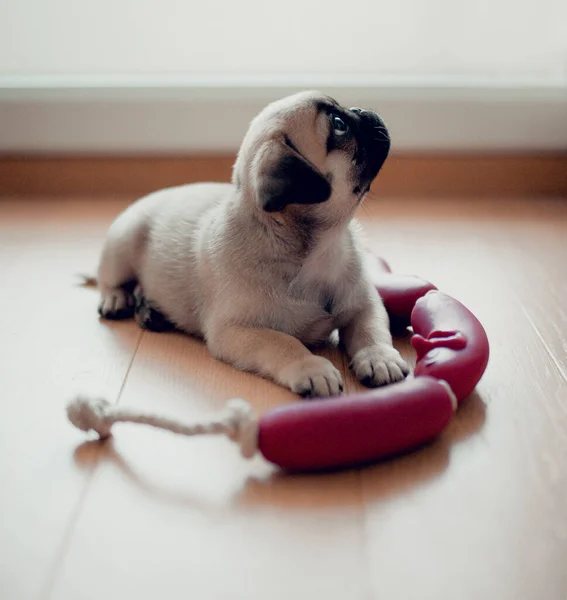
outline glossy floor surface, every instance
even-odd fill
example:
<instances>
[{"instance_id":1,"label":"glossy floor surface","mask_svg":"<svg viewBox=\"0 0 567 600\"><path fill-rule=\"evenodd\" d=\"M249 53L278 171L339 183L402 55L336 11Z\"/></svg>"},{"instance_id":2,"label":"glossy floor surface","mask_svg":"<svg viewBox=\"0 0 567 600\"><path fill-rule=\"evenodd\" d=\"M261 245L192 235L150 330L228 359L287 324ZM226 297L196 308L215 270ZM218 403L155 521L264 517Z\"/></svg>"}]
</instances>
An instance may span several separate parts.
<instances>
[{"instance_id":1,"label":"glossy floor surface","mask_svg":"<svg viewBox=\"0 0 567 600\"><path fill-rule=\"evenodd\" d=\"M76 392L99 394L121 405L154 410L187 420L207 416L231 397L246 397L259 413L296 398L273 384L214 361L200 342L177 334L142 333L133 322L105 323L96 318L97 293L78 286L75 274L94 269L104 233L112 218L131 200L38 200L0 200L0 597L10 600L235 599L304 600L431 599L566 600L567 584L567 200L404 200L368 202L359 215L373 249L389 259L395 271L419 274L467 305L483 321L491 343L491 359L484 378L440 439L419 452L361 470L315 476L282 476L260 458L245 462L230 443L222 439L188 439L136 426L117 426L114 438L104 443L89 441L66 421L64 403ZM327 352L346 374L344 358L334 351ZM411 360L412 352L406 339L397 344ZM348 377L347 392L359 387Z\"/></svg>"}]
</instances>

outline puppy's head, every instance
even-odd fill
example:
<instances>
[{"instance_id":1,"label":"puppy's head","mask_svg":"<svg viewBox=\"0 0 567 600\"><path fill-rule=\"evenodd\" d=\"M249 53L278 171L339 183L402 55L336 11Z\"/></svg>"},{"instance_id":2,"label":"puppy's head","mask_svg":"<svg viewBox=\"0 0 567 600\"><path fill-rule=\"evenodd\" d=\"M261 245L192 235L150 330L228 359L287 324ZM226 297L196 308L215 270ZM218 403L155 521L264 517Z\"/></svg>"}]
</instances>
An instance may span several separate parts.
<instances>
[{"instance_id":1,"label":"puppy's head","mask_svg":"<svg viewBox=\"0 0 567 600\"><path fill-rule=\"evenodd\" d=\"M274 214L301 213L331 224L349 219L357 205L361 202L388 155L391 142L385 124L376 112L356 108L346 109L328 96L315 92L303 92L270 104L253 120L241 146L233 173L233 181L260 210Z\"/></svg>"}]
</instances>

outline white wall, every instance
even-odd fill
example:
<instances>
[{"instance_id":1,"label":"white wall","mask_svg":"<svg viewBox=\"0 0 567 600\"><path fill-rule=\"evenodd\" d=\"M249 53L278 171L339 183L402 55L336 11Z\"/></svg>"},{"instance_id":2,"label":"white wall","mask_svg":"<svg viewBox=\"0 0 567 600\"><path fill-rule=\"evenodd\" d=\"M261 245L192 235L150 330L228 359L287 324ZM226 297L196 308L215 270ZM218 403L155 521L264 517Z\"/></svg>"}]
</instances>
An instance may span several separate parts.
<instances>
[{"instance_id":1,"label":"white wall","mask_svg":"<svg viewBox=\"0 0 567 600\"><path fill-rule=\"evenodd\" d=\"M267 0L0 0L0 151L63 151L208 150L235 148L248 120L263 102L299 88L316 87L382 111L401 149L493 148L546 149L567 148L567 0L282 0L278 2ZM223 120L223 128L212 129L214 116Z\"/></svg>"},{"instance_id":2,"label":"white wall","mask_svg":"<svg viewBox=\"0 0 567 600\"><path fill-rule=\"evenodd\" d=\"M559 80L567 75L567 2L563 0L334 0L203 0L0 0L0 73L16 75L42 74L287 73L358 73L441 74Z\"/></svg>"}]
</instances>

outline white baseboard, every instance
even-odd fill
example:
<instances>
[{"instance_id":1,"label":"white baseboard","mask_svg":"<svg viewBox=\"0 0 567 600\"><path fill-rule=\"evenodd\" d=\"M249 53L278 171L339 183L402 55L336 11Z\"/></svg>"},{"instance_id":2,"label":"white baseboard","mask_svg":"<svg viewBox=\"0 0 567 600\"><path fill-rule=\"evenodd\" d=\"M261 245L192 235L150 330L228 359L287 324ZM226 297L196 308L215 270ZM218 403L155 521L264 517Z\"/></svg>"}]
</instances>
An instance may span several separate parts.
<instances>
[{"instance_id":1,"label":"white baseboard","mask_svg":"<svg viewBox=\"0 0 567 600\"><path fill-rule=\"evenodd\" d=\"M396 151L418 152L489 151L535 152L567 150L567 86L565 82L436 79L309 76L291 77L201 77L197 78L71 77L0 77L0 152L24 154L34 153L137 154L223 153L236 151L251 118L268 102L301 89L319 89L334 96L345 105L358 105L378 110L388 124Z\"/></svg>"}]
</instances>

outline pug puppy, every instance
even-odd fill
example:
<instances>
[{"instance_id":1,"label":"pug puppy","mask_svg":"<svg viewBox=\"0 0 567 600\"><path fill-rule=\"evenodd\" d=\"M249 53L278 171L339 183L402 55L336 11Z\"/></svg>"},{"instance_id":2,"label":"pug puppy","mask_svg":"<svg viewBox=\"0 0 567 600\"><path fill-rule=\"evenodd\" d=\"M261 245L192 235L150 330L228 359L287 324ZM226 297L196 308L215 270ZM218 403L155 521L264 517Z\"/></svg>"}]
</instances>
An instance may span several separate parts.
<instances>
[{"instance_id":1,"label":"pug puppy","mask_svg":"<svg viewBox=\"0 0 567 600\"><path fill-rule=\"evenodd\" d=\"M393 346L386 310L366 271L354 211L363 200L389 153L389 134L379 114L368 110L343 108L334 99L317 92L303 92L269 104L250 124L233 167L232 184L200 183L166 189L148 195L127 208L109 228L97 273L101 296L99 312L106 319L128 318L136 312L141 326L159 330L173 327L204 339L211 354L239 369L255 372L305 396L335 396L344 390L341 374L328 359L313 354L309 349L325 342L336 329L356 378L368 386L379 386L404 379L409 368Z\"/></svg>"}]
</instances>

